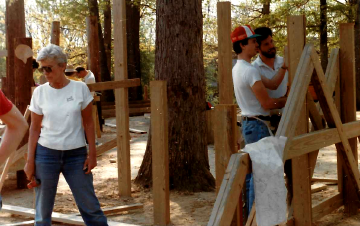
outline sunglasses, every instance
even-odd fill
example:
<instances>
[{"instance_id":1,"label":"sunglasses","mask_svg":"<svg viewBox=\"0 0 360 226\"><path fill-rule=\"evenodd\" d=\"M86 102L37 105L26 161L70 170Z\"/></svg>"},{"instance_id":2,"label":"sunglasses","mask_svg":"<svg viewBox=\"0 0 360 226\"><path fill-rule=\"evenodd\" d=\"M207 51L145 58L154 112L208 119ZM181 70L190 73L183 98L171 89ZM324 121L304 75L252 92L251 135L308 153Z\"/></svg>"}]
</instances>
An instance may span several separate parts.
<instances>
[{"instance_id":1,"label":"sunglasses","mask_svg":"<svg viewBox=\"0 0 360 226\"><path fill-rule=\"evenodd\" d=\"M48 73L52 72L52 66L50 67L45 66L37 69L42 73L44 72L44 71Z\"/></svg>"}]
</instances>

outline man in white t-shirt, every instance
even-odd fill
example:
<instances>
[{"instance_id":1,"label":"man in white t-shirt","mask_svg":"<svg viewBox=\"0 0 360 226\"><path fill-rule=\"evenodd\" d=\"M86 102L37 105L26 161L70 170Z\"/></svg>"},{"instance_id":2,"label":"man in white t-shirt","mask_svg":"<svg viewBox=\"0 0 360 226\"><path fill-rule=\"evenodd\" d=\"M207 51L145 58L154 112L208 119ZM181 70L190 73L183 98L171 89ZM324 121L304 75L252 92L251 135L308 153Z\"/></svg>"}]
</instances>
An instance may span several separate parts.
<instances>
[{"instance_id":1,"label":"man in white t-shirt","mask_svg":"<svg viewBox=\"0 0 360 226\"><path fill-rule=\"evenodd\" d=\"M77 72L78 77L83 79L83 81L87 84L91 84L96 82L94 74L89 70L87 70L83 67L76 67L76 69L75 69Z\"/></svg>"},{"instance_id":2,"label":"man in white t-shirt","mask_svg":"<svg viewBox=\"0 0 360 226\"><path fill-rule=\"evenodd\" d=\"M241 110L242 118L242 132L246 144L256 142L266 136L270 136L269 129L267 124L270 120L270 110L275 109L284 108L286 101L286 97L278 98L271 98L267 92L266 87L262 81L261 76L258 69L251 64L251 59L257 54L258 46L256 39L260 35L256 35L249 25L237 27L231 34L231 38L234 50L237 55L237 61L232 71L234 89L237 102ZM246 206L249 215L255 197L252 174L248 174L246 178ZM271 79L268 83L273 84L276 79Z\"/></svg>"},{"instance_id":3,"label":"man in white t-shirt","mask_svg":"<svg viewBox=\"0 0 360 226\"><path fill-rule=\"evenodd\" d=\"M271 29L267 27L259 27L254 30L255 34L261 35L256 38L259 45L259 49L258 50L259 54L255 61L252 63L260 72L261 77L264 84L270 97L273 98L279 98L285 96L287 92L288 78L287 67L285 63L284 58L276 54L276 48L272 36L273 35ZM272 127L277 128L278 125L281 118L282 109L274 111L271 112L271 123Z\"/></svg>"}]
</instances>

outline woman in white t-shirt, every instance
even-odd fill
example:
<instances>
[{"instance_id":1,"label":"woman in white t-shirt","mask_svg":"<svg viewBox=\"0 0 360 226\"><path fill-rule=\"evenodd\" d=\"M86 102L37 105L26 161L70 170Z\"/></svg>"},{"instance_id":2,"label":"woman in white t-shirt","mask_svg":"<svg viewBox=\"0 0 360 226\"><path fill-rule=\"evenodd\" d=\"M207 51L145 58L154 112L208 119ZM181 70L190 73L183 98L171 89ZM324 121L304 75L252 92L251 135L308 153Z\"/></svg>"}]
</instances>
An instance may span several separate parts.
<instances>
[{"instance_id":1,"label":"woman in white t-shirt","mask_svg":"<svg viewBox=\"0 0 360 226\"><path fill-rule=\"evenodd\" d=\"M28 147L28 157L24 170L29 180L34 180L40 185L36 188L36 205L35 226L46 226L51 225L51 217L60 173L62 173L70 187L80 212L86 225L97 226L107 226L107 220L102 211L98 200L95 195L91 170L97 165L96 156L94 125L92 118L92 102L93 98L86 84L82 82L67 79L64 73L67 63L67 58L59 46L51 44L39 51L37 59L41 66L39 70L43 72L48 82L35 89L30 103L31 117L31 122ZM88 139L89 153L87 151L84 135L84 129Z\"/></svg>"}]
</instances>

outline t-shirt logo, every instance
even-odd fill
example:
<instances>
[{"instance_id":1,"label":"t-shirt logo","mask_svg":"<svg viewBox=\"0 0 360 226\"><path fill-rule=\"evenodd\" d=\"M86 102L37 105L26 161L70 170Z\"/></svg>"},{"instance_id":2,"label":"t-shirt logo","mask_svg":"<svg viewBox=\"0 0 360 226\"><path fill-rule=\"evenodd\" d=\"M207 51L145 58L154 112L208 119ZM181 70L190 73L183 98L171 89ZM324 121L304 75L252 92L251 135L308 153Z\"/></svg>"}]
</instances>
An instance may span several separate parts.
<instances>
[{"instance_id":1,"label":"t-shirt logo","mask_svg":"<svg viewBox=\"0 0 360 226\"><path fill-rule=\"evenodd\" d=\"M72 96L68 98L67 97L67 102L72 101L74 100Z\"/></svg>"}]
</instances>

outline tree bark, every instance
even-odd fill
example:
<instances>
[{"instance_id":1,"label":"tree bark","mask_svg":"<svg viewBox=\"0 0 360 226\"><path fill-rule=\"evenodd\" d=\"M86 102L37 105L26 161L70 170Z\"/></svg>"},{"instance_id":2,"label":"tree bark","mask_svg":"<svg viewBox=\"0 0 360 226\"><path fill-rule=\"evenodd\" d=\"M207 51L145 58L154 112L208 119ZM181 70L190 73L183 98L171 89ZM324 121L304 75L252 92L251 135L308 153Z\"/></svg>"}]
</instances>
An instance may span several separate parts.
<instances>
[{"instance_id":1,"label":"tree bark","mask_svg":"<svg viewBox=\"0 0 360 226\"><path fill-rule=\"evenodd\" d=\"M112 29L111 24L112 26L111 13L111 4L110 0L104 0L105 4L104 13L103 11L104 17L104 43L107 61L108 71L111 76L111 59L112 39L111 35L112 35L111 31Z\"/></svg>"},{"instance_id":2,"label":"tree bark","mask_svg":"<svg viewBox=\"0 0 360 226\"><path fill-rule=\"evenodd\" d=\"M139 34L140 28L140 9L139 7L140 1L136 0L126 0L126 15L127 21L126 25L127 35L127 45L128 77L130 79L137 78L141 78L140 55L139 37L140 33ZM142 86L134 87L129 88L129 100L142 100Z\"/></svg>"},{"instance_id":3,"label":"tree bark","mask_svg":"<svg viewBox=\"0 0 360 226\"><path fill-rule=\"evenodd\" d=\"M99 33L98 31L99 39L99 46L100 66L101 80L102 82L107 81L111 81L111 77L108 68L107 58L105 48L103 35L100 21L99 16L99 9L97 0L88 0L88 1L90 16L96 16L98 19L98 27ZM107 91L102 91L102 94L101 101L112 102L115 100L114 96L114 92L111 90L105 90Z\"/></svg>"},{"instance_id":4,"label":"tree bark","mask_svg":"<svg viewBox=\"0 0 360 226\"><path fill-rule=\"evenodd\" d=\"M327 40L328 42L327 35L327 1L325 0L320 0L320 45L320 52L321 64L324 71L325 71L328 63L328 51Z\"/></svg>"},{"instance_id":5,"label":"tree bark","mask_svg":"<svg viewBox=\"0 0 360 226\"><path fill-rule=\"evenodd\" d=\"M357 3L357 10L355 24L354 28L355 44L355 65L356 83L356 109L359 110L360 110L360 39L359 41L360 33L360 0L358 0Z\"/></svg>"},{"instance_id":6,"label":"tree bark","mask_svg":"<svg viewBox=\"0 0 360 226\"><path fill-rule=\"evenodd\" d=\"M206 129L205 110L205 78L203 62L202 23L202 4L201 0L181 0L177 1L157 0L156 35L155 80L167 80L168 103L169 149L169 165L170 189L189 191L212 191L215 187L215 181L209 170ZM149 135L148 143L144 159L135 182L144 186L151 186L152 181L151 158L151 134Z\"/></svg>"}]
</instances>

